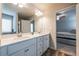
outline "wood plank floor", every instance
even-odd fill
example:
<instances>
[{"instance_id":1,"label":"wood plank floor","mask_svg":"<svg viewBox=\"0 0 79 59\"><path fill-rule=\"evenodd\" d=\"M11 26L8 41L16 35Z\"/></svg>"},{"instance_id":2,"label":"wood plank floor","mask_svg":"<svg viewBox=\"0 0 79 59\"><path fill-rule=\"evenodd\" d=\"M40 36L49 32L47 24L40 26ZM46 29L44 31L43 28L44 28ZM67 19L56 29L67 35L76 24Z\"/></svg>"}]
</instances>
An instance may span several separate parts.
<instances>
[{"instance_id":1,"label":"wood plank floor","mask_svg":"<svg viewBox=\"0 0 79 59\"><path fill-rule=\"evenodd\" d=\"M67 54L66 54L63 52L55 50L49 49L41 56L71 56Z\"/></svg>"}]
</instances>

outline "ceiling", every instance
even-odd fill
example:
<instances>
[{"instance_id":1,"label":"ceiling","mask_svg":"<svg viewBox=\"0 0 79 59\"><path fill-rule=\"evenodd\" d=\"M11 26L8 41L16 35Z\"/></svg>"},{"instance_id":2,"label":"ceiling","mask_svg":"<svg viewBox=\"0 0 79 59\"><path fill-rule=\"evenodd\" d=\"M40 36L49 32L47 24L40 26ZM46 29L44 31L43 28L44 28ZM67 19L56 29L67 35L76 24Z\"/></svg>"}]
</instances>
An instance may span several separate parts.
<instances>
[{"instance_id":1,"label":"ceiling","mask_svg":"<svg viewBox=\"0 0 79 59\"><path fill-rule=\"evenodd\" d=\"M38 3L34 4L36 8L37 8L44 12L56 10L59 10L72 5L75 5L75 3Z\"/></svg>"},{"instance_id":2,"label":"ceiling","mask_svg":"<svg viewBox=\"0 0 79 59\"><path fill-rule=\"evenodd\" d=\"M6 6L13 10L17 10L19 15L21 16L19 17L29 17L33 15L34 15L34 9L36 8L43 12L51 11L55 10L59 10L66 7L73 5L75 4L71 3L34 3L28 4L30 3L26 4L26 6L22 8L21 8L16 5L15 5L11 3L5 3L5 5L8 5Z\"/></svg>"},{"instance_id":3,"label":"ceiling","mask_svg":"<svg viewBox=\"0 0 79 59\"><path fill-rule=\"evenodd\" d=\"M4 5L11 10L18 12L18 15L23 18L32 16L34 13L32 9L33 8L28 7L30 6L26 7L27 6L20 8L22 7L18 7L18 6L11 3L5 3L2 5Z\"/></svg>"}]
</instances>

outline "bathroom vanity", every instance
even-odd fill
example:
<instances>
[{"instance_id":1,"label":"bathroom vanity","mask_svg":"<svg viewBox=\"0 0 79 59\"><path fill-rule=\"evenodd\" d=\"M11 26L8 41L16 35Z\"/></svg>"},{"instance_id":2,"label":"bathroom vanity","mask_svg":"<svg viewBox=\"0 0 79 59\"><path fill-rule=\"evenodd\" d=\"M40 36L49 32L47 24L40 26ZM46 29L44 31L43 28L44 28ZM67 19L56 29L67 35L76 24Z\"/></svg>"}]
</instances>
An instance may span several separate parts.
<instances>
[{"instance_id":1,"label":"bathroom vanity","mask_svg":"<svg viewBox=\"0 0 79 59\"><path fill-rule=\"evenodd\" d=\"M46 34L44 33L43 34L35 34L30 36L30 35L28 36L24 34L24 35L22 35L22 37L12 37L12 38L8 38L8 39L6 37L1 40L1 46L0 46L0 56L41 56L49 48L49 33ZM25 36L24 36L25 35Z\"/></svg>"},{"instance_id":2,"label":"bathroom vanity","mask_svg":"<svg viewBox=\"0 0 79 59\"><path fill-rule=\"evenodd\" d=\"M41 31L35 31L35 20L34 15L35 17L34 13L31 12L35 12L31 9L27 9L29 12L26 12L22 11L26 9L25 7L25 9L23 8L19 9L21 8L17 6L16 5L7 3L8 4L4 3L2 5L2 23L1 23L2 25L1 30L2 28L1 35L0 50L0 56L41 56L49 47L49 33L43 33ZM37 32L41 32L41 33L35 33ZM32 13L29 15L27 14Z\"/></svg>"}]
</instances>

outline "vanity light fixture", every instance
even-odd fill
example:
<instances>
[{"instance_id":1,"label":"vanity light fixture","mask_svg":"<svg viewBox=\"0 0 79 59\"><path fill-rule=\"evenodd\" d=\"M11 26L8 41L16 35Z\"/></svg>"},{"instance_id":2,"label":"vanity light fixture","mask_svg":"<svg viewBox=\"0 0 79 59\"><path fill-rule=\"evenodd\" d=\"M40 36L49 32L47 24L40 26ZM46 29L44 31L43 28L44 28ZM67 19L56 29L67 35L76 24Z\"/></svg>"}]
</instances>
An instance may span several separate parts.
<instances>
[{"instance_id":1,"label":"vanity light fixture","mask_svg":"<svg viewBox=\"0 0 79 59\"><path fill-rule=\"evenodd\" d=\"M36 9L35 11L35 15L40 16L44 15L43 14L40 10Z\"/></svg>"},{"instance_id":2,"label":"vanity light fixture","mask_svg":"<svg viewBox=\"0 0 79 59\"><path fill-rule=\"evenodd\" d=\"M19 3L14 3L12 4L17 5Z\"/></svg>"},{"instance_id":3,"label":"vanity light fixture","mask_svg":"<svg viewBox=\"0 0 79 59\"><path fill-rule=\"evenodd\" d=\"M24 7L28 7L26 3L12 3L15 5L19 6L20 8Z\"/></svg>"},{"instance_id":4,"label":"vanity light fixture","mask_svg":"<svg viewBox=\"0 0 79 59\"><path fill-rule=\"evenodd\" d=\"M22 4L18 4L18 6L22 8L23 7L25 6Z\"/></svg>"}]
</instances>

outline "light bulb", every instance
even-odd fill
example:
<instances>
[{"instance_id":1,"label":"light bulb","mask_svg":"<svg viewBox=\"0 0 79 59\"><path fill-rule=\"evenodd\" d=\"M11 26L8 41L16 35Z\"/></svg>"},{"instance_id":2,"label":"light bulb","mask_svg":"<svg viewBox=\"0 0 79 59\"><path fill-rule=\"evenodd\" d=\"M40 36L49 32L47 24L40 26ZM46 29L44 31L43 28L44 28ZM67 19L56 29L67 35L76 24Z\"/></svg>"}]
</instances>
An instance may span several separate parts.
<instances>
[{"instance_id":1,"label":"light bulb","mask_svg":"<svg viewBox=\"0 0 79 59\"><path fill-rule=\"evenodd\" d=\"M40 10L36 9L35 11L35 15L40 16L44 15L43 14Z\"/></svg>"},{"instance_id":2,"label":"light bulb","mask_svg":"<svg viewBox=\"0 0 79 59\"><path fill-rule=\"evenodd\" d=\"M12 4L17 5L19 3L14 3Z\"/></svg>"},{"instance_id":3,"label":"light bulb","mask_svg":"<svg viewBox=\"0 0 79 59\"><path fill-rule=\"evenodd\" d=\"M18 6L22 8L23 6L23 4L19 4Z\"/></svg>"}]
</instances>

